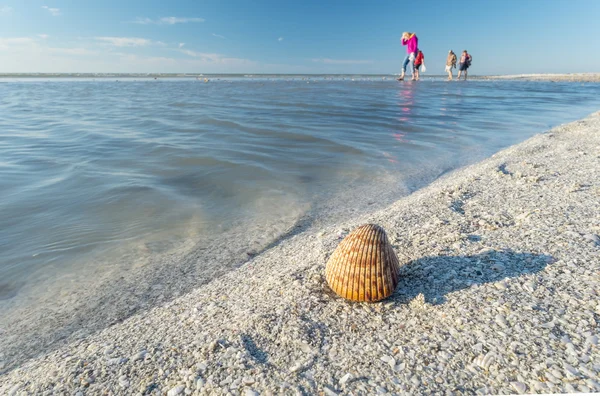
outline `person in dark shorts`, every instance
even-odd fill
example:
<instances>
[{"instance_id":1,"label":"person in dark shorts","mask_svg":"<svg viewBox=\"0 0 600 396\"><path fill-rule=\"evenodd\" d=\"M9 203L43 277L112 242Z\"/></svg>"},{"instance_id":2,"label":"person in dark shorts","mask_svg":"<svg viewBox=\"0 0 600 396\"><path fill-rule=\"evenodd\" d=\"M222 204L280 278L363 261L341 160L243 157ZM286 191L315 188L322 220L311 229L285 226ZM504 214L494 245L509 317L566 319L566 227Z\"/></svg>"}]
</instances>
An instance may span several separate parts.
<instances>
[{"instance_id":1,"label":"person in dark shorts","mask_svg":"<svg viewBox=\"0 0 600 396\"><path fill-rule=\"evenodd\" d=\"M460 80L461 74L464 73L464 80L467 80L467 71L471 64L472 58L473 57L469 54L468 53L465 49L462 53L459 64L459 68L457 80Z\"/></svg>"}]
</instances>

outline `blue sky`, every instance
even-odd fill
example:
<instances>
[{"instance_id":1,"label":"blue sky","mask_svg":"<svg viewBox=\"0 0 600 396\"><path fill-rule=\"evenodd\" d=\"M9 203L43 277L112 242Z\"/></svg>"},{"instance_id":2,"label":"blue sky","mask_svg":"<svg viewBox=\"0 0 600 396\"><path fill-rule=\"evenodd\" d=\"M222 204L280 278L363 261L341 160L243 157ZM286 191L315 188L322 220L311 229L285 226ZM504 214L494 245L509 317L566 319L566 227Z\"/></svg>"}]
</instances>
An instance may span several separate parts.
<instances>
[{"instance_id":1,"label":"blue sky","mask_svg":"<svg viewBox=\"0 0 600 396\"><path fill-rule=\"evenodd\" d=\"M397 73L406 50L398 42L402 31L416 31L430 73L442 74L448 48L458 52L467 48L474 58L471 73L478 74L600 72L600 22L600 0L486 0L442 1L420 0L410 2L388 1L226 1L107 0L94 2L70 0L0 0L0 73L19 72L143 72L236 73Z\"/></svg>"}]
</instances>

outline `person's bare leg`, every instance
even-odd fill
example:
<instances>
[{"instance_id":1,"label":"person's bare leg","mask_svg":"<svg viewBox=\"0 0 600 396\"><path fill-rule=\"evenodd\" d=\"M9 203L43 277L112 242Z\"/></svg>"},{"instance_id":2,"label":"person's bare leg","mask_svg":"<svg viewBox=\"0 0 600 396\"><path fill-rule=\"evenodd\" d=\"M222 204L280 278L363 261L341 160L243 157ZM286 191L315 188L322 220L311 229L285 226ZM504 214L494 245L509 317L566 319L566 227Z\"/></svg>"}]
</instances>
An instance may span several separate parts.
<instances>
[{"instance_id":1,"label":"person's bare leg","mask_svg":"<svg viewBox=\"0 0 600 396\"><path fill-rule=\"evenodd\" d=\"M460 80L461 75L461 71L459 69L458 73L457 80Z\"/></svg>"},{"instance_id":2,"label":"person's bare leg","mask_svg":"<svg viewBox=\"0 0 600 396\"><path fill-rule=\"evenodd\" d=\"M408 55L404 59L402 67L402 72L401 76L396 80L400 81L403 81L405 77L406 69L410 61L410 59Z\"/></svg>"},{"instance_id":3,"label":"person's bare leg","mask_svg":"<svg viewBox=\"0 0 600 396\"><path fill-rule=\"evenodd\" d=\"M468 71L466 69L464 72L464 78L465 82L467 79L467 75Z\"/></svg>"},{"instance_id":4,"label":"person's bare leg","mask_svg":"<svg viewBox=\"0 0 600 396\"><path fill-rule=\"evenodd\" d=\"M448 79L450 82L453 78L452 75L452 71L450 71L452 70L448 71Z\"/></svg>"}]
</instances>

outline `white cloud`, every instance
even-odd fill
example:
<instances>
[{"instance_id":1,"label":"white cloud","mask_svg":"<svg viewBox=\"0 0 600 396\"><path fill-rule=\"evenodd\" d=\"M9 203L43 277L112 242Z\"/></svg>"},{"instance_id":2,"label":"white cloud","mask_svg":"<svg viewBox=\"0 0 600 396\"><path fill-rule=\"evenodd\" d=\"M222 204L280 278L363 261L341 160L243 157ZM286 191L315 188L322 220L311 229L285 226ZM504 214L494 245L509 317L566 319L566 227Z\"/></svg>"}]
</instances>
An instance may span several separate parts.
<instances>
[{"instance_id":1,"label":"white cloud","mask_svg":"<svg viewBox=\"0 0 600 396\"><path fill-rule=\"evenodd\" d=\"M126 73L269 73L274 72L304 73L312 71L304 66L267 64L247 59L229 57L219 54L207 54L194 52L195 57L186 58L165 56L159 54L147 55L129 53L138 49L128 47L108 53L103 50L97 50L82 48L53 48L45 47L45 41L37 39L37 43L19 48L15 47L7 50L0 50L0 73ZM11 38L11 43L17 42Z\"/></svg>"},{"instance_id":2,"label":"white cloud","mask_svg":"<svg viewBox=\"0 0 600 396\"><path fill-rule=\"evenodd\" d=\"M46 6L42 6L41 8L45 9L53 16L57 16L61 15L60 9L58 8L54 8Z\"/></svg>"},{"instance_id":3,"label":"white cloud","mask_svg":"<svg viewBox=\"0 0 600 396\"><path fill-rule=\"evenodd\" d=\"M153 20L149 18L144 18L138 17L131 23L142 24L151 24L155 22Z\"/></svg>"},{"instance_id":4,"label":"white cloud","mask_svg":"<svg viewBox=\"0 0 600 396\"><path fill-rule=\"evenodd\" d=\"M12 13L13 8L8 6L2 6L4 7L0 7L0 15L8 15Z\"/></svg>"},{"instance_id":5,"label":"white cloud","mask_svg":"<svg viewBox=\"0 0 600 396\"><path fill-rule=\"evenodd\" d=\"M44 38L40 39L29 37L18 37L14 38L0 38L0 63L13 59L17 60L25 56L30 56L53 57L63 55L73 56L94 55L100 54L100 52L91 50L84 48L72 48L48 47ZM6 56L6 59L2 59L2 56ZM24 68L25 63L21 64ZM44 36L49 37L46 35L37 35Z\"/></svg>"},{"instance_id":6,"label":"white cloud","mask_svg":"<svg viewBox=\"0 0 600 396\"><path fill-rule=\"evenodd\" d=\"M123 37L95 37L95 40L106 43L112 45L116 47L134 47L147 46L153 43L151 40L141 38ZM160 44L164 44L165 43L157 42Z\"/></svg>"},{"instance_id":7,"label":"white cloud","mask_svg":"<svg viewBox=\"0 0 600 396\"><path fill-rule=\"evenodd\" d=\"M197 58L201 58L209 60L215 60L219 58L220 56L219 54L203 53L191 50L185 49L181 49L180 51L185 54L192 57Z\"/></svg>"},{"instance_id":8,"label":"white cloud","mask_svg":"<svg viewBox=\"0 0 600 396\"><path fill-rule=\"evenodd\" d=\"M27 44L35 42L35 39L28 37L17 37L15 38L0 38L0 44L10 45L19 44Z\"/></svg>"},{"instance_id":9,"label":"white cloud","mask_svg":"<svg viewBox=\"0 0 600 396\"><path fill-rule=\"evenodd\" d=\"M206 21L202 18L189 18L169 17L164 17L160 19L160 23L167 24L171 25L179 23L189 23L202 22Z\"/></svg>"},{"instance_id":10,"label":"white cloud","mask_svg":"<svg viewBox=\"0 0 600 396\"><path fill-rule=\"evenodd\" d=\"M284 38L283 37L279 37L278 40L280 42L284 40Z\"/></svg>"},{"instance_id":11,"label":"white cloud","mask_svg":"<svg viewBox=\"0 0 600 396\"><path fill-rule=\"evenodd\" d=\"M40 38L45 40L46 39L50 36L46 34L39 34L36 36L40 37Z\"/></svg>"},{"instance_id":12,"label":"white cloud","mask_svg":"<svg viewBox=\"0 0 600 396\"><path fill-rule=\"evenodd\" d=\"M37 35L21 37L0 37L0 73L38 73L84 73L88 72L117 73L246 73L273 72L307 72L311 70L303 66L267 64L249 59L239 58L217 53L208 53L190 50L186 47L178 47L178 42L163 48L156 45L160 42L140 38L120 37L101 37L77 38L75 47L69 47L69 43L64 43L59 46L49 46L50 40L46 40ZM146 52L151 48L155 53L142 55L141 50ZM180 54L176 56L165 55L167 52ZM55 37L52 41L59 40Z\"/></svg>"},{"instance_id":13,"label":"white cloud","mask_svg":"<svg viewBox=\"0 0 600 396\"><path fill-rule=\"evenodd\" d=\"M58 48L48 47L43 50L46 51L50 54L57 55L78 55L76 56L85 55L87 56L100 54L98 53L100 52L91 50L84 48Z\"/></svg>"},{"instance_id":14,"label":"white cloud","mask_svg":"<svg viewBox=\"0 0 600 396\"><path fill-rule=\"evenodd\" d=\"M162 17L157 20L153 20L149 18L145 17L137 17L132 23L148 25L147 24L167 25L171 25L185 23L198 23L206 21L202 18L198 18L194 17L195 18L175 17L171 16L169 17Z\"/></svg>"},{"instance_id":15,"label":"white cloud","mask_svg":"<svg viewBox=\"0 0 600 396\"><path fill-rule=\"evenodd\" d=\"M246 59L228 57L221 54L213 53L206 53L200 52L184 49L180 49L180 53L181 52L189 56L197 59L202 62L206 63L215 64L230 64L234 63L239 64L250 63L254 64L255 62L250 61Z\"/></svg>"},{"instance_id":16,"label":"white cloud","mask_svg":"<svg viewBox=\"0 0 600 396\"><path fill-rule=\"evenodd\" d=\"M315 62L327 64L370 64L374 62L370 60L348 60L338 59L320 58L316 58L311 61Z\"/></svg>"},{"instance_id":17,"label":"white cloud","mask_svg":"<svg viewBox=\"0 0 600 396\"><path fill-rule=\"evenodd\" d=\"M0 38L0 50L4 50L10 48L16 48L14 47L20 48L24 46L30 46L36 43L35 39L28 37L17 37L15 38Z\"/></svg>"},{"instance_id":18,"label":"white cloud","mask_svg":"<svg viewBox=\"0 0 600 396\"><path fill-rule=\"evenodd\" d=\"M214 33L212 33L212 36L223 39L225 39L225 37L221 35Z\"/></svg>"},{"instance_id":19,"label":"white cloud","mask_svg":"<svg viewBox=\"0 0 600 396\"><path fill-rule=\"evenodd\" d=\"M196 57L189 59L182 59L166 57L159 57L132 55L123 56L119 61L120 63L118 71L125 68L142 72L175 72L179 71L197 73L243 72L247 71L253 73L260 69L260 63L251 60L236 58L231 58L218 54L195 53Z\"/></svg>"},{"instance_id":20,"label":"white cloud","mask_svg":"<svg viewBox=\"0 0 600 396\"><path fill-rule=\"evenodd\" d=\"M114 55L120 57L118 62L122 62L129 63L127 62L138 63L145 63L149 65L159 63L167 64L172 65L177 64L177 60L173 58L156 56L143 56L134 54L126 53L115 53Z\"/></svg>"},{"instance_id":21,"label":"white cloud","mask_svg":"<svg viewBox=\"0 0 600 396\"><path fill-rule=\"evenodd\" d=\"M185 43L179 43L179 48L183 48L185 45Z\"/></svg>"}]
</instances>

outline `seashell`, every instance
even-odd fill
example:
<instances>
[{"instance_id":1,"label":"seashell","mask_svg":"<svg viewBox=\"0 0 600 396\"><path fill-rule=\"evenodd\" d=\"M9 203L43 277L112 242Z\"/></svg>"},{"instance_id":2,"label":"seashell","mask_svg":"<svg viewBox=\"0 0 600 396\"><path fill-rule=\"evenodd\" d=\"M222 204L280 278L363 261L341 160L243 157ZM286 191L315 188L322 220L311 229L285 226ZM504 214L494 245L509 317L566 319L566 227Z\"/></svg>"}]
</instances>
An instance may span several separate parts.
<instances>
[{"instance_id":1,"label":"seashell","mask_svg":"<svg viewBox=\"0 0 600 396\"><path fill-rule=\"evenodd\" d=\"M326 280L332 290L341 297L354 301L362 301L373 302L381 300L391 295L398 284L399 278L399 262L383 228L374 224L367 224L359 227L353 231L342 240L326 264Z\"/></svg>"},{"instance_id":2,"label":"seashell","mask_svg":"<svg viewBox=\"0 0 600 396\"><path fill-rule=\"evenodd\" d=\"M522 394L526 393L527 389L527 387L524 383L520 382L511 382L511 384L513 388L518 394Z\"/></svg>"},{"instance_id":3,"label":"seashell","mask_svg":"<svg viewBox=\"0 0 600 396\"><path fill-rule=\"evenodd\" d=\"M491 352L489 352L485 355L480 355L474 359L474 364L485 370L488 370L491 365L495 362L496 358L495 354Z\"/></svg>"}]
</instances>

